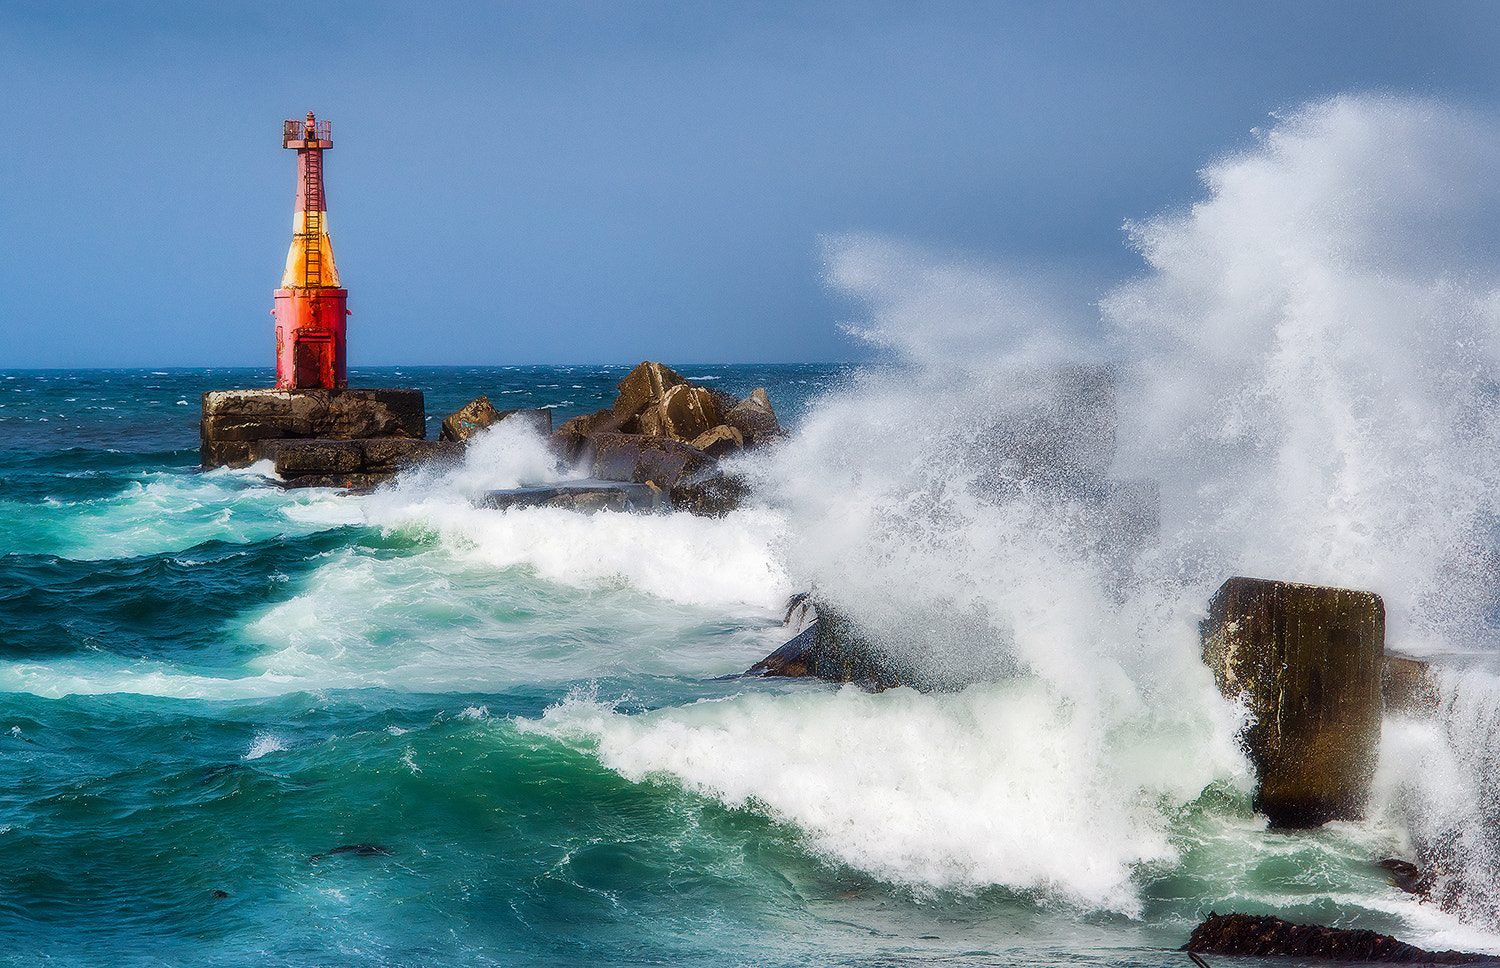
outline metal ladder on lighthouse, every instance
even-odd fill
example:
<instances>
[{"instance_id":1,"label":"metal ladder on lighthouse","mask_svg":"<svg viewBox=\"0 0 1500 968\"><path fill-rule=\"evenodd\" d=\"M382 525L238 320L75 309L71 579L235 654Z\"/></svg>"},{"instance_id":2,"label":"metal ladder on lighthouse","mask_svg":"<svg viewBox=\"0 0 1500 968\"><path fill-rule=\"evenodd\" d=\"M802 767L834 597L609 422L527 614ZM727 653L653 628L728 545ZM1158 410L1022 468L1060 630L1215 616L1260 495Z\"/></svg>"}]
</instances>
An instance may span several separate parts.
<instances>
[{"instance_id":1,"label":"metal ladder on lighthouse","mask_svg":"<svg viewBox=\"0 0 1500 968\"><path fill-rule=\"evenodd\" d=\"M323 198L321 171L321 150L316 150L308 152L304 203L303 288L314 288L323 286L322 268Z\"/></svg>"}]
</instances>

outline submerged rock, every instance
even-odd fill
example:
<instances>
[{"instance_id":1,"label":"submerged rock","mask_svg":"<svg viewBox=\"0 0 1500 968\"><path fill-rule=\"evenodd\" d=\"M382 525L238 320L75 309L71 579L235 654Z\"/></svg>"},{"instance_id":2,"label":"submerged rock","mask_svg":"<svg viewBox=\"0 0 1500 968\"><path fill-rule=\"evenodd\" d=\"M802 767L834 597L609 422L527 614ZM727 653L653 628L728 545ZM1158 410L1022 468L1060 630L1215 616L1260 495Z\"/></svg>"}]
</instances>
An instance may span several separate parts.
<instances>
[{"instance_id":1,"label":"submerged rock","mask_svg":"<svg viewBox=\"0 0 1500 968\"><path fill-rule=\"evenodd\" d=\"M647 512L660 510L666 505L666 496L661 488L651 484L583 479L544 486L490 491L478 502L479 506L494 509L537 507L555 507L588 512L602 510Z\"/></svg>"},{"instance_id":2,"label":"submerged rock","mask_svg":"<svg viewBox=\"0 0 1500 968\"><path fill-rule=\"evenodd\" d=\"M358 843L338 846L327 851L312 855L309 860L315 862L340 855L365 857L378 856L391 856L391 851L382 845L370 843Z\"/></svg>"},{"instance_id":3,"label":"submerged rock","mask_svg":"<svg viewBox=\"0 0 1500 968\"><path fill-rule=\"evenodd\" d=\"M1220 915L1212 914L1194 930L1182 951L1238 957L1278 957L1323 959L1336 961L1423 964L1468 964L1494 961L1487 956L1453 951L1431 952L1372 931L1297 925L1275 917L1238 914Z\"/></svg>"}]
</instances>

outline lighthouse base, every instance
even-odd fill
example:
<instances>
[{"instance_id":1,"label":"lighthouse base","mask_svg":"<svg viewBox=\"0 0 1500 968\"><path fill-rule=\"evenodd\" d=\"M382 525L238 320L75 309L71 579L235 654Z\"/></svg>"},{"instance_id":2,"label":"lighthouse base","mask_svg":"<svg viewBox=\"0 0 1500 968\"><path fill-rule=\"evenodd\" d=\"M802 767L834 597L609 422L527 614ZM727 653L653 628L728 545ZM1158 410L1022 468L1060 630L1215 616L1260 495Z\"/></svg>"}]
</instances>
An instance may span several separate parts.
<instances>
[{"instance_id":1,"label":"lighthouse base","mask_svg":"<svg viewBox=\"0 0 1500 968\"><path fill-rule=\"evenodd\" d=\"M423 391L412 389L247 389L204 392L200 429L202 466L206 469L222 466L246 466L262 458L264 445L276 439L363 440L382 438L421 440L426 436Z\"/></svg>"}]
</instances>

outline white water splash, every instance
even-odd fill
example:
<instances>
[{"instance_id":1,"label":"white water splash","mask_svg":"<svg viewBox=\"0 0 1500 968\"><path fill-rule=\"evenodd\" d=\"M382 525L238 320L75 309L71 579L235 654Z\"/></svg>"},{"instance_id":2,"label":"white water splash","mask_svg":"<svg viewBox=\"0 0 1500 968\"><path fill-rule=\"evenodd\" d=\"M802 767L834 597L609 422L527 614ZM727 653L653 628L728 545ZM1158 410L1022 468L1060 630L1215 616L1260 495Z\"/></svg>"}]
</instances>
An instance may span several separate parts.
<instances>
[{"instance_id":1,"label":"white water splash","mask_svg":"<svg viewBox=\"0 0 1500 968\"><path fill-rule=\"evenodd\" d=\"M1497 260L1499 130L1491 121L1424 101L1352 96L1314 105L1282 120L1254 146L1206 169L1207 198L1190 209L1130 226L1148 270L1101 300L1107 342L1082 342L1076 312L1060 311L1023 274L972 263L955 265L879 239L840 239L830 251L829 281L870 308L855 331L893 354L889 367L868 368L816 407L799 435L770 457L749 462L768 504L788 520L779 549L785 569L922 663L1012 678L947 696L829 694L741 699L631 717L572 702L549 714L541 726L597 747L599 758L631 778L663 776L730 804L755 806L796 825L828 857L897 881L941 886L990 882L1052 891L1090 906L1136 911L1131 870L1171 860L1160 825L1211 780L1247 781L1233 738L1240 723L1199 662L1196 622L1212 589L1234 573L1371 588L1387 598L1392 641L1411 650L1477 633L1493 600L1492 538L1500 473ZM994 462L996 433L1035 410L1035 371L1103 359L1121 364L1119 450L1082 454L1077 480L1158 481L1162 521L1157 543L1122 557L1076 499ZM1393 784L1414 783L1436 799L1463 795L1431 769L1423 777L1397 766ZM1496 811L1479 803L1463 821L1494 829ZM1120 764L1151 764L1161 772L1136 774Z\"/></svg>"}]
</instances>

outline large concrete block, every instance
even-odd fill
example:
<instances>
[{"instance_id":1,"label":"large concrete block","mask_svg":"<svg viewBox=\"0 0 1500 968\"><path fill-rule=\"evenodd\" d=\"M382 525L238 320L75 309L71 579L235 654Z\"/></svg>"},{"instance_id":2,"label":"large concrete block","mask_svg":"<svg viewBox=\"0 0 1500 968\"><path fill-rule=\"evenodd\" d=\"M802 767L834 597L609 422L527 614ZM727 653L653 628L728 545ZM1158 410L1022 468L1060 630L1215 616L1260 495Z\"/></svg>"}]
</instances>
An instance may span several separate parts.
<instances>
[{"instance_id":1,"label":"large concrete block","mask_svg":"<svg viewBox=\"0 0 1500 968\"><path fill-rule=\"evenodd\" d=\"M1440 707L1442 698L1437 678L1429 662L1399 655L1387 654L1384 662L1382 687L1385 709L1388 714L1418 717L1434 715Z\"/></svg>"},{"instance_id":2,"label":"large concrete block","mask_svg":"<svg viewBox=\"0 0 1500 968\"><path fill-rule=\"evenodd\" d=\"M1382 714L1381 682L1384 665L1384 604L1378 595L1369 592L1237 577L1227 580L1211 599L1202 628L1203 656L1224 695L1245 700L1255 720L1242 737L1259 779L1254 804L1278 828L1305 828L1340 819L1358 819L1365 805L1378 751Z\"/></svg>"},{"instance_id":3,"label":"large concrete block","mask_svg":"<svg viewBox=\"0 0 1500 968\"><path fill-rule=\"evenodd\" d=\"M648 406L661 400L669 388L688 382L663 364L647 361L637 365L617 386L618 393L612 408L613 415L622 420L638 415Z\"/></svg>"},{"instance_id":4,"label":"large concrete block","mask_svg":"<svg viewBox=\"0 0 1500 968\"><path fill-rule=\"evenodd\" d=\"M487 492L477 503L482 507L503 510L512 508L553 507L586 512L602 510L645 512L662 510L667 501L662 489L651 484L593 480L576 480L553 485Z\"/></svg>"},{"instance_id":5,"label":"large concrete block","mask_svg":"<svg viewBox=\"0 0 1500 968\"><path fill-rule=\"evenodd\" d=\"M668 490L698 475L708 473L715 465L715 460L690 445L669 438L613 433L599 433L590 437L595 450L593 462L593 476L598 479L642 483L650 482Z\"/></svg>"},{"instance_id":6,"label":"large concrete block","mask_svg":"<svg viewBox=\"0 0 1500 968\"><path fill-rule=\"evenodd\" d=\"M337 475L362 471L365 467L362 442L353 440L283 440L275 443L273 460L277 474L287 478L309 475Z\"/></svg>"},{"instance_id":7,"label":"large concrete block","mask_svg":"<svg viewBox=\"0 0 1500 968\"><path fill-rule=\"evenodd\" d=\"M756 388L747 399L739 402L724 413L723 422L739 431L746 446L754 446L779 436L781 431L768 394L764 388Z\"/></svg>"},{"instance_id":8,"label":"large concrete block","mask_svg":"<svg viewBox=\"0 0 1500 968\"><path fill-rule=\"evenodd\" d=\"M480 396L457 411L449 415L442 421L439 439L445 441L463 442L500 420L500 413L492 405L486 396Z\"/></svg>"},{"instance_id":9,"label":"large concrete block","mask_svg":"<svg viewBox=\"0 0 1500 968\"><path fill-rule=\"evenodd\" d=\"M505 423L514 422L528 426L538 435L544 437L550 436L553 431L553 412L550 407L523 409L500 411L500 422Z\"/></svg>"},{"instance_id":10,"label":"large concrete block","mask_svg":"<svg viewBox=\"0 0 1500 968\"><path fill-rule=\"evenodd\" d=\"M395 472L424 463L436 462L455 464L464 457L465 447L460 443L437 440L417 440L406 438L375 438L359 442L363 447L365 468L373 472Z\"/></svg>"},{"instance_id":11,"label":"large concrete block","mask_svg":"<svg viewBox=\"0 0 1500 968\"><path fill-rule=\"evenodd\" d=\"M242 466L255 461L258 441L297 438L330 439L364 439L380 437L424 438L426 430L423 391L403 389L288 389L214 390L203 394L200 429L202 466L208 468L225 465Z\"/></svg>"},{"instance_id":12,"label":"large concrete block","mask_svg":"<svg viewBox=\"0 0 1500 968\"><path fill-rule=\"evenodd\" d=\"M668 388L660 399L651 409L658 415L660 429L654 432L685 442L690 442L719 424L721 420L714 399L707 389L686 384L680 384ZM645 416L643 412L642 419L644 425Z\"/></svg>"}]
</instances>

